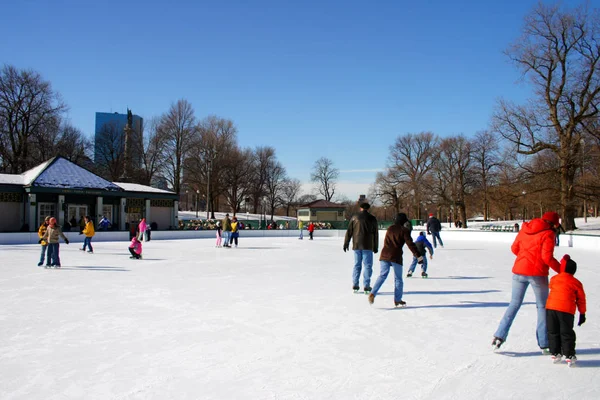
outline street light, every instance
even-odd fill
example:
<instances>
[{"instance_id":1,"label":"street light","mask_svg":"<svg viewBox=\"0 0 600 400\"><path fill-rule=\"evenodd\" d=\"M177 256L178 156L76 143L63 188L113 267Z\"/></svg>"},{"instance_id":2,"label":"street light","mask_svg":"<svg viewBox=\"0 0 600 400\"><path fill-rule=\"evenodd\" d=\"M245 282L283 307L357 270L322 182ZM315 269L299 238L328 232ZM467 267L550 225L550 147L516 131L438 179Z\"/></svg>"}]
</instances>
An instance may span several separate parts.
<instances>
[{"instance_id":1,"label":"street light","mask_svg":"<svg viewBox=\"0 0 600 400\"><path fill-rule=\"evenodd\" d=\"M522 191L523 199L523 208L522 217L524 223L525 221L525 214L526 210L525 201L526 190Z\"/></svg>"},{"instance_id":2,"label":"street light","mask_svg":"<svg viewBox=\"0 0 600 400\"><path fill-rule=\"evenodd\" d=\"M189 191L187 189L186 191L186 211L190 210L189 209L189 193L188 195Z\"/></svg>"},{"instance_id":3,"label":"street light","mask_svg":"<svg viewBox=\"0 0 600 400\"><path fill-rule=\"evenodd\" d=\"M587 203L586 186L584 177L585 163L585 142L583 137L580 141L581 145L581 155L582 161L581 159L582 164L581 166L582 178L583 190L584 202L584 223L587 223Z\"/></svg>"},{"instance_id":4,"label":"street light","mask_svg":"<svg viewBox=\"0 0 600 400\"><path fill-rule=\"evenodd\" d=\"M196 218L198 218L198 200L200 191L198 190L196 190L196 202L195 206L196 210Z\"/></svg>"}]
</instances>

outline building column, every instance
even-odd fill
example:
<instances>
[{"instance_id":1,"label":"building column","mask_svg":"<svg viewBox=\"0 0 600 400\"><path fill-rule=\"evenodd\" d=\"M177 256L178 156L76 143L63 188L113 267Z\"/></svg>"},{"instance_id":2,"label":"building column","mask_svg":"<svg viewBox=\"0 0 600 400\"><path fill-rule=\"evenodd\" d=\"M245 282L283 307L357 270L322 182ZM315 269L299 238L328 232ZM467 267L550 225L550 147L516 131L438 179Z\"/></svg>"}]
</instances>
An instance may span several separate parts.
<instances>
[{"instance_id":1,"label":"building column","mask_svg":"<svg viewBox=\"0 0 600 400\"><path fill-rule=\"evenodd\" d=\"M127 228L125 227L126 221L126 214L127 216L126 209L126 198L122 198L120 199L119 212L119 230L123 231Z\"/></svg>"},{"instance_id":2,"label":"building column","mask_svg":"<svg viewBox=\"0 0 600 400\"><path fill-rule=\"evenodd\" d=\"M58 215L57 222L60 227L64 226L65 220L65 214L64 210L65 200L65 196L63 195L59 195L58 198Z\"/></svg>"},{"instance_id":3,"label":"building column","mask_svg":"<svg viewBox=\"0 0 600 400\"><path fill-rule=\"evenodd\" d=\"M36 216L36 194L29 194L28 196L28 200L27 215L25 216L25 220L28 221L29 229L30 233L31 232L37 231Z\"/></svg>"},{"instance_id":4,"label":"building column","mask_svg":"<svg viewBox=\"0 0 600 400\"><path fill-rule=\"evenodd\" d=\"M171 223L172 228L176 230L179 228L178 217L178 207L179 203L178 201L174 201L173 208Z\"/></svg>"},{"instance_id":5,"label":"building column","mask_svg":"<svg viewBox=\"0 0 600 400\"><path fill-rule=\"evenodd\" d=\"M98 196L96 200L96 219L95 217L96 227L103 215L103 197Z\"/></svg>"},{"instance_id":6,"label":"building column","mask_svg":"<svg viewBox=\"0 0 600 400\"><path fill-rule=\"evenodd\" d=\"M146 199L145 202L145 212L143 216L145 217L148 225L151 223L151 201L150 199Z\"/></svg>"}]
</instances>

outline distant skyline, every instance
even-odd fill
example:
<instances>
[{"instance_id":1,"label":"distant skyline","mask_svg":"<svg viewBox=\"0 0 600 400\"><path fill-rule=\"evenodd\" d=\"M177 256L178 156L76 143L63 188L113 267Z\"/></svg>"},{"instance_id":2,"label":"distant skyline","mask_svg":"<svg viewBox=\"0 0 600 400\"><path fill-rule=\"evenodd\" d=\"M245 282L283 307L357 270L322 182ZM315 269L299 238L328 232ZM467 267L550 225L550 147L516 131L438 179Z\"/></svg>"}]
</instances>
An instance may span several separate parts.
<instances>
[{"instance_id":1,"label":"distant skyline","mask_svg":"<svg viewBox=\"0 0 600 400\"><path fill-rule=\"evenodd\" d=\"M487 128L497 98L522 102L530 96L529 89L503 51L521 35L523 20L538 0L509 0L501 2L425 0L421 1L382 0L375 2L353 1L309 1L297 2L232 0L223 2L181 1L174 3L135 0L94 2L24 0L3 4L0 20L0 63L38 71L62 96L69 109L66 118L93 140L95 112L125 112L128 107L147 121L164 112L179 99L188 99L200 120L210 114L233 120L238 130L240 147L272 146L290 177L300 179L306 187L310 186L310 171L319 157L328 157L341 172L337 192L352 200L368 192L377 171L384 169L390 146L400 134L430 131L442 137L461 133L469 137ZM587 2L597 8L600 0Z\"/></svg>"}]
</instances>

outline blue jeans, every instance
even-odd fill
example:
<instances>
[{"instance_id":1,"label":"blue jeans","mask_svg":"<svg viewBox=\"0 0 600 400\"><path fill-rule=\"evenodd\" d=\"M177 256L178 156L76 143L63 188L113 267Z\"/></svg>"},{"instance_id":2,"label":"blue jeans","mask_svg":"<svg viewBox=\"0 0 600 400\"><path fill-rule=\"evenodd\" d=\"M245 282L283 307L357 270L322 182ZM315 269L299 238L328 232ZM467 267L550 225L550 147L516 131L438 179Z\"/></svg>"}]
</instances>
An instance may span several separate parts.
<instances>
[{"instance_id":1,"label":"blue jeans","mask_svg":"<svg viewBox=\"0 0 600 400\"><path fill-rule=\"evenodd\" d=\"M402 300L403 292L402 265L394 262L380 260L380 264L381 270L380 275L377 280L375 284L371 293L377 295L380 288L387 278L391 267L395 268L394 269L395 282L394 297L395 302L398 302Z\"/></svg>"},{"instance_id":2,"label":"blue jeans","mask_svg":"<svg viewBox=\"0 0 600 400\"><path fill-rule=\"evenodd\" d=\"M418 258L413 257L413 260L408 270L411 274L414 273L416 266L418 262ZM427 268L428 264L427 260L427 256L426 253L423 257L422 271L425 272L427 272Z\"/></svg>"},{"instance_id":3,"label":"blue jeans","mask_svg":"<svg viewBox=\"0 0 600 400\"><path fill-rule=\"evenodd\" d=\"M224 245L229 245L230 235L231 232L227 231L223 231L222 234L223 239L224 243Z\"/></svg>"},{"instance_id":4,"label":"blue jeans","mask_svg":"<svg viewBox=\"0 0 600 400\"><path fill-rule=\"evenodd\" d=\"M91 244L92 238L93 237L86 237L84 238L83 247L84 252L86 248L86 246L89 247L89 251L92 252L93 252L93 249Z\"/></svg>"},{"instance_id":5,"label":"blue jeans","mask_svg":"<svg viewBox=\"0 0 600 400\"><path fill-rule=\"evenodd\" d=\"M370 287L370 282L372 273L373 257L373 250L354 250L354 256L355 262L353 270L353 286L355 287L359 286L359 281L361 270L364 263L363 279L364 287Z\"/></svg>"},{"instance_id":6,"label":"blue jeans","mask_svg":"<svg viewBox=\"0 0 600 400\"><path fill-rule=\"evenodd\" d=\"M41 248L41 252L39 264L43 264L45 260L46 253L48 250L48 246L46 245L42 245ZM48 260L50 263L50 256L48 253Z\"/></svg>"},{"instance_id":7,"label":"blue jeans","mask_svg":"<svg viewBox=\"0 0 600 400\"><path fill-rule=\"evenodd\" d=\"M300 229L300 234L299 239L303 239L303 231L304 230Z\"/></svg>"},{"instance_id":8,"label":"blue jeans","mask_svg":"<svg viewBox=\"0 0 600 400\"><path fill-rule=\"evenodd\" d=\"M431 231L431 234L433 238L433 244L434 248L437 248L437 244L436 239L440 244L442 248L443 246L443 242L440 236L440 233L438 232Z\"/></svg>"},{"instance_id":9,"label":"blue jeans","mask_svg":"<svg viewBox=\"0 0 600 400\"><path fill-rule=\"evenodd\" d=\"M46 264L56 265L60 266L59 249L59 244L57 243L53 243L55 244L50 243L49 245L48 243L48 256L47 254L48 260L49 262Z\"/></svg>"},{"instance_id":10,"label":"blue jeans","mask_svg":"<svg viewBox=\"0 0 600 400\"><path fill-rule=\"evenodd\" d=\"M547 333L546 314L545 306L549 291L548 284L548 276L529 276L513 274L511 301L502 319L494 336L506 340L510 328L519 309L522 304L527 289L530 283L536 297L537 317L537 322L536 335L538 344L540 348L548 348L549 345Z\"/></svg>"}]
</instances>

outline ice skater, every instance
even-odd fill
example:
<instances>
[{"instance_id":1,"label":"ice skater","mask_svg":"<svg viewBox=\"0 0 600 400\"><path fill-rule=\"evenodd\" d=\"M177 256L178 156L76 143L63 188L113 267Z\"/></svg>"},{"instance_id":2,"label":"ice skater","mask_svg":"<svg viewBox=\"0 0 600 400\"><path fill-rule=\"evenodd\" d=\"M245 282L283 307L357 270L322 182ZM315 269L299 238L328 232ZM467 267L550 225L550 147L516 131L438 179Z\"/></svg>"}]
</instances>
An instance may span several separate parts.
<instances>
[{"instance_id":1,"label":"ice skater","mask_svg":"<svg viewBox=\"0 0 600 400\"><path fill-rule=\"evenodd\" d=\"M45 241L48 243L48 251L46 268L54 267L59 268L61 267L61 263L59 253L59 241L61 236L66 244L69 245L69 240L64 234L61 229L57 224L57 218L51 217L46 231L40 239L39 242L40 244Z\"/></svg>"},{"instance_id":2,"label":"ice skater","mask_svg":"<svg viewBox=\"0 0 600 400\"><path fill-rule=\"evenodd\" d=\"M573 330L576 307L580 313L578 324L580 327L586 320L586 297L583 286L579 280L574 277L577 269L577 264L571 259L569 255L564 255L561 261L560 268L560 273L551 278L549 285L550 292L546 304L547 326L549 345L549 350L552 355L553 362L557 363L561 361L563 354L568 365L571 366L577 359L575 354L576 336L575 331Z\"/></svg>"},{"instance_id":3,"label":"ice skater","mask_svg":"<svg viewBox=\"0 0 600 400\"><path fill-rule=\"evenodd\" d=\"M80 234L86 235L85 236L83 244L83 248L79 249L84 252L88 246L88 253L93 253L93 248L91 243L92 241L93 236L95 235L95 231L93 223L90 216L86 216L84 217L85 225L83 230Z\"/></svg>"},{"instance_id":4,"label":"ice skater","mask_svg":"<svg viewBox=\"0 0 600 400\"><path fill-rule=\"evenodd\" d=\"M427 269L428 264L427 259L427 250L430 254L430 259L433 259L434 250L430 242L427 240L425 232L421 232L414 243L417 248L422 260L421 268L422 270L421 276L424 278L428 278ZM419 259L418 257L413 257L413 260L408 270L407 277L412 277Z\"/></svg>"},{"instance_id":5,"label":"ice skater","mask_svg":"<svg viewBox=\"0 0 600 400\"><path fill-rule=\"evenodd\" d=\"M44 265L45 258L48 251L48 243L43 240L40 242L41 246L41 250L40 259L37 265L40 267ZM44 221L40 226L38 230L38 235L40 239L41 240L45 233L49 224L50 216L46 216ZM48 255L48 261L50 264L50 259Z\"/></svg>"},{"instance_id":6,"label":"ice skater","mask_svg":"<svg viewBox=\"0 0 600 400\"><path fill-rule=\"evenodd\" d=\"M433 244L434 248L437 248L437 240L439 243L442 248L444 247L443 242L440 236L440 232L442 228L440 221L433 214L429 214L429 218L426 225L427 231L428 234L432 235L433 239Z\"/></svg>"},{"instance_id":7,"label":"ice skater","mask_svg":"<svg viewBox=\"0 0 600 400\"><path fill-rule=\"evenodd\" d=\"M147 231L146 233L147 227L146 219L144 216L144 219L143 217L138 225L138 239L141 241L147 241Z\"/></svg>"},{"instance_id":8,"label":"ice skater","mask_svg":"<svg viewBox=\"0 0 600 400\"><path fill-rule=\"evenodd\" d=\"M368 212L370 206L367 202L360 204L360 212L354 215L349 222L344 241L343 250L345 252L349 250L350 239L352 239L354 256L354 265L352 277L354 293L359 290L359 281L361 270L364 265L363 277L364 289L365 295L371 292L370 282L372 274L373 254L378 253L378 240L379 236L377 218Z\"/></svg>"},{"instance_id":9,"label":"ice skater","mask_svg":"<svg viewBox=\"0 0 600 400\"><path fill-rule=\"evenodd\" d=\"M235 243L235 247L238 247L239 229L239 224L237 219L238 218L234 216L232 219L231 226L231 232L229 242L229 247L231 247L231 245Z\"/></svg>"},{"instance_id":10,"label":"ice skater","mask_svg":"<svg viewBox=\"0 0 600 400\"><path fill-rule=\"evenodd\" d=\"M418 249L413 241L409 230L405 225L408 217L403 213L399 213L396 217L394 224L387 229L383 247L380 258L380 262L381 272L368 298L369 303L373 305L376 295L389 274L390 268L394 269L395 282L394 297L394 302L395 306L405 306L406 302L402 300L403 294L403 283L402 274L403 252L402 248L405 243L418 261L422 261L423 257L419 255Z\"/></svg>"},{"instance_id":11,"label":"ice skater","mask_svg":"<svg viewBox=\"0 0 600 400\"><path fill-rule=\"evenodd\" d=\"M221 247L222 241L222 230L220 221L218 221L216 227L216 246L217 248Z\"/></svg>"},{"instance_id":12,"label":"ice skater","mask_svg":"<svg viewBox=\"0 0 600 400\"><path fill-rule=\"evenodd\" d=\"M142 244L140 240L135 236L134 236L131 241L128 249L131 255L130 259L142 259Z\"/></svg>"}]
</instances>

